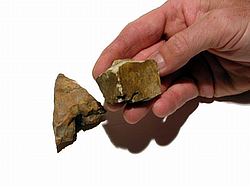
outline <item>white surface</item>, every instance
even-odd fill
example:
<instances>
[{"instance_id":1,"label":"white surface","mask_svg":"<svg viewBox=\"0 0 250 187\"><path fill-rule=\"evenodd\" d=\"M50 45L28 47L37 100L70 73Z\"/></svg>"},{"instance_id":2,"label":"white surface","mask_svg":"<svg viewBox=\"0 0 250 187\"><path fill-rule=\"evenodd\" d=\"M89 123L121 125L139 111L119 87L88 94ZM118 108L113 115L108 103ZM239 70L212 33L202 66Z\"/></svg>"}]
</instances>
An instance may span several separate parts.
<instances>
[{"instance_id":1,"label":"white surface","mask_svg":"<svg viewBox=\"0 0 250 187\"><path fill-rule=\"evenodd\" d=\"M165 1L139 0L104 0L0 0L0 83L1 87L0 98L0 147L0 186L238 186L250 186L250 112L249 104L242 105L230 103L216 102L209 104L201 104L189 117L175 140L167 146L160 146L153 140L145 149L138 153L132 153L125 149L121 149L114 146L102 126L78 135L78 142L64 150L60 154L56 153L52 128L53 96L54 81L58 73L62 72L76 80L99 100L104 101L101 94L91 75L92 68L101 51L118 33L126 24L141 15L162 4ZM128 132L127 137L131 136Z\"/></svg>"}]
</instances>

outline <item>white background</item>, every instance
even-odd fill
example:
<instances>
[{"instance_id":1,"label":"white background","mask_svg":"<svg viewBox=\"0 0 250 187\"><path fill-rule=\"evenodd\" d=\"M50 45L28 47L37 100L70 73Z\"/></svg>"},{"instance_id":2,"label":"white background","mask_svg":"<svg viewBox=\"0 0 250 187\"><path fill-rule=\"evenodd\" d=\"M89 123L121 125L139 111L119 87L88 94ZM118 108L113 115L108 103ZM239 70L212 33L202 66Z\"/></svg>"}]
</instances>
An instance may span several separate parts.
<instances>
[{"instance_id":1,"label":"white background","mask_svg":"<svg viewBox=\"0 0 250 187\"><path fill-rule=\"evenodd\" d=\"M227 102L200 103L198 107L197 101L193 101L173 115L164 124L158 119L150 116L136 126L129 126L122 121L120 113L108 114L109 123L105 126L101 125L90 131L79 133L77 141L57 155L52 126L53 100L53 89L56 76L60 72L76 80L100 101L104 102L102 96L91 74L92 68L96 60L105 46L109 44L125 25L139 16L162 4L164 0L156 1L146 0L12 0L0 0L0 138L0 186L238 186L250 186L250 112L249 103L250 93L232 100L241 103ZM182 126L178 135L178 129Z\"/></svg>"}]
</instances>

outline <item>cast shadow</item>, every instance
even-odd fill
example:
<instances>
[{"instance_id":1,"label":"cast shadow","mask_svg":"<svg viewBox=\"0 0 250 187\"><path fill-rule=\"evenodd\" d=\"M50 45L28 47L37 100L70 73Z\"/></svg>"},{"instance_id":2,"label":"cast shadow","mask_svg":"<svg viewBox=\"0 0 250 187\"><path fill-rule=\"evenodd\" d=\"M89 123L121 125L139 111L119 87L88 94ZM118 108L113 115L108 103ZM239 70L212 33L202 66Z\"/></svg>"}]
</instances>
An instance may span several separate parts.
<instances>
[{"instance_id":1,"label":"cast shadow","mask_svg":"<svg viewBox=\"0 0 250 187\"><path fill-rule=\"evenodd\" d=\"M249 105L250 103L250 91L246 91L248 92L245 92L241 94L231 96L227 96L218 98L205 98L199 97L198 99L199 103L209 103L207 104L214 102L214 101L221 102L232 103L236 103L240 105Z\"/></svg>"},{"instance_id":2,"label":"cast shadow","mask_svg":"<svg viewBox=\"0 0 250 187\"><path fill-rule=\"evenodd\" d=\"M216 99L214 100L221 102L237 103L243 105L250 104L250 91L247 91L247 92L237 95L233 96L229 96Z\"/></svg>"},{"instance_id":3,"label":"cast shadow","mask_svg":"<svg viewBox=\"0 0 250 187\"><path fill-rule=\"evenodd\" d=\"M107 124L103 125L106 132L111 141L115 146L120 148L127 149L132 153L138 153L142 151L147 147L151 140L155 140L157 144L163 146L167 145L173 141L177 135L181 127L185 122L190 114L195 111L199 104L198 98L187 103L173 114L169 116L166 120L156 117L151 113L150 113L141 121L134 125L127 124L123 118L121 111L115 112L108 112L106 116Z\"/></svg>"},{"instance_id":4,"label":"cast shadow","mask_svg":"<svg viewBox=\"0 0 250 187\"><path fill-rule=\"evenodd\" d=\"M145 118L135 125L131 125L126 123L123 118L121 111L115 112L108 112L106 116L107 122L103 127L106 133L112 142L116 147L126 149L132 153L139 153L143 151L147 147L151 140L155 140L158 145L165 146L171 143L176 137L179 133L180 129L188 118L196 109L200 103L212 103L213 101L226 102L230 102L242 104L250 104L250 91L248 92L234 96L219 98L221 99L208 99L199 97L193 100L188 102L182 107L173 114L171 115L165 120L155 117L152 113L148 114Z\"/></svg>"}]
</instances>

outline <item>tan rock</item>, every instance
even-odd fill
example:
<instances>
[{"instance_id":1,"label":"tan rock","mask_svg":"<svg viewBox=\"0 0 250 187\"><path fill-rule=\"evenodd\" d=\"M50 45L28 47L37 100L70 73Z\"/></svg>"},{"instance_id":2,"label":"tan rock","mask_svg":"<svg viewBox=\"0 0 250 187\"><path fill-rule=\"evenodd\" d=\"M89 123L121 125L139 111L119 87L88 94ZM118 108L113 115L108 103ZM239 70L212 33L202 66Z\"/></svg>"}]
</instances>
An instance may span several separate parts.
<instances>
[{"instance_id":1,"label":"tan rock","mask_svg":"<svg viewBox=\"0 0 250 187\"><path fill-rule=\"evenodd\" d=\"M104 120L103 116L106 111L104 109L101 104L94 99L94 97L89 94L85 89L78 85L75 81L68 78L62 74L59 74L57 78L55 83L54 96L54 105L53 122L53 126L55 137L56 144L57 148L57 152L61 151L65 147L71 144L76 140L77 132L81 130L87 130L97 126L100 122Z\"/></svg>"},{"instance_id":2,"label":"tan rock","mask_svg":"<svg viewBox=\"0 0 250 187\"><path fill-rule=\"evenodd\" d=\"M102 92L106 102L112 104L124 102L135 103L135 102L146 101L151 99L161 94L160 83L160 79L158 71L156 62L154 60L136 61L129 59L124 59L122 60L118 60L114 61L111 67L105 72L99 76L96 80Z\"/></svg>"}]
</instances>

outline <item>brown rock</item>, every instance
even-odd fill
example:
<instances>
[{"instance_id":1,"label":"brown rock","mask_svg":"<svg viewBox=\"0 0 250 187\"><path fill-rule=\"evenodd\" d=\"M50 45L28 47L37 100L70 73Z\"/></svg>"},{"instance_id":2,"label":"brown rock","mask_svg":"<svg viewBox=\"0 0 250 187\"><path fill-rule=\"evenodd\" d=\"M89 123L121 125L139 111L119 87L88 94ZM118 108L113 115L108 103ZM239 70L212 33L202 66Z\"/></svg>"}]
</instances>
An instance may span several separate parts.
<instances>
[{"instance_id":1,"label":"brown rock","mask_svg":"<svg viewBox=\"0 0 250 187\"><path fill-rule=\"evenodd\" d=\"M124 102L128 102L132 103L149 100L161 94L160 83L160 79L158 71L156 62L154 60L136 61L129 59L122 60L118 60L114 61L111 67L105 72L99 76L96 80L102 92L106 102L112 104Z\"/></svg>"},{"instance_id":2,"label":"brown rock","mask_svg":"<svg viewBox=\"0 0 250 187\"><path fill-rule=\"evenodd\" d=\"M92 96L83 88L78 85L75 81L70 79L66 77L62 74L59 74L57 78L55 83L54 96L54 105L53 122L53 126L55 137L56 144L57 148L57 152L61 151L65 147L73 143L76 139L76 135L78 131L83 130L85 131L94 127L104 120L103 116L106 111L104 109L100 103L95 100L93 96Z\"/></svg>"}]
</instances>

